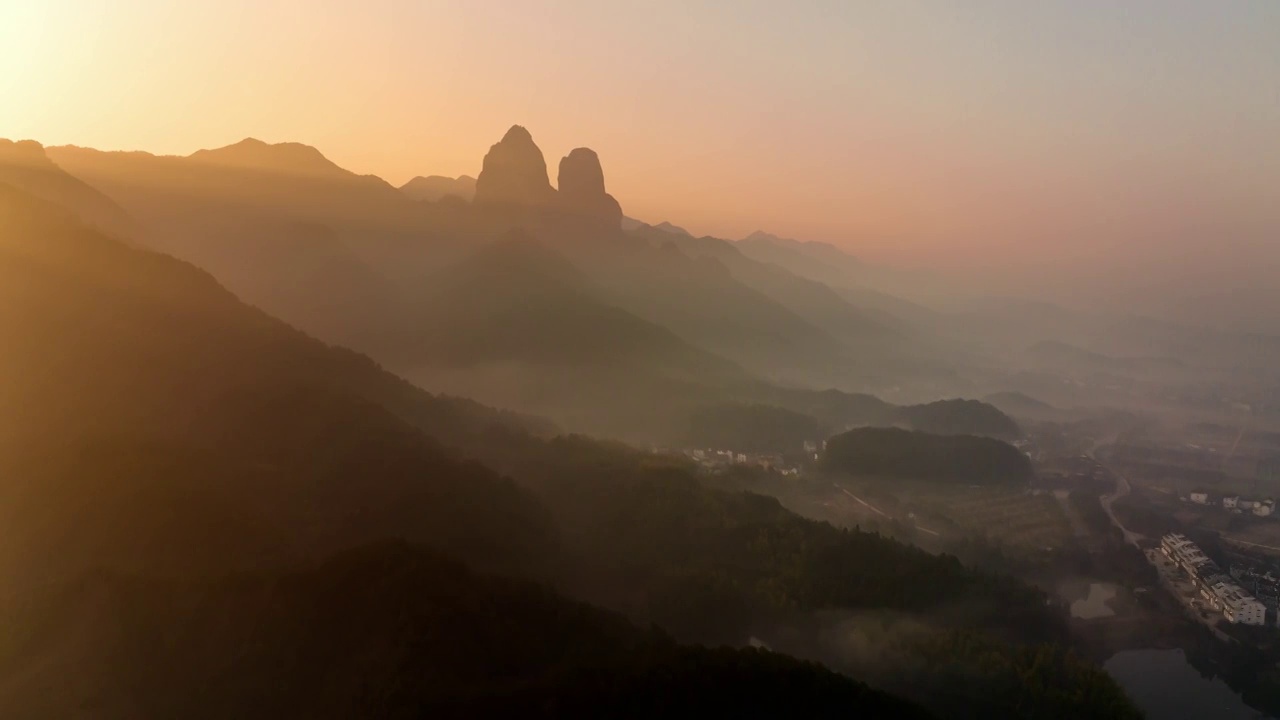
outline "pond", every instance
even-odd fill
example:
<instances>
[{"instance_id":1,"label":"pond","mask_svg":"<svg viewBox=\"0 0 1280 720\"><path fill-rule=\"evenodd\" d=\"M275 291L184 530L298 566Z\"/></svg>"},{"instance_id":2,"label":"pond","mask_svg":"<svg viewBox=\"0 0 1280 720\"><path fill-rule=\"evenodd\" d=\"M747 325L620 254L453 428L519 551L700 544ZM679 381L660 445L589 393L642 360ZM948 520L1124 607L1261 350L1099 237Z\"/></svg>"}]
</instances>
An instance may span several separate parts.
<instances>
[{"instance_id":1,"label":"pond","mask_svg":"<svg viewBox=\"0 0 1280 720\"><path fill-rule=\"evenodd\" d=\"M1090 583L1085 597L1072 601L1070 605L1070 612L1073 618L1090 619L1113 616L1115 612L1107 603L1116 597L1117 590L1116 586L1108 583Z\"/></svg>"},{"instance_id":2,"label":"pond","mask_svg":"<svg viewBox=\"0 0 1280 720\"><path fill-rule=\"evenodd\" d=\"M1148 649L1119 652L1104 663L1104 669L1120 684L1149 720L1275 720L1270 716L1248 707L1237 693L1230 689L1221 678L1206 679L1190 664L1181 649Z\"/></svg>"}]
</instances>

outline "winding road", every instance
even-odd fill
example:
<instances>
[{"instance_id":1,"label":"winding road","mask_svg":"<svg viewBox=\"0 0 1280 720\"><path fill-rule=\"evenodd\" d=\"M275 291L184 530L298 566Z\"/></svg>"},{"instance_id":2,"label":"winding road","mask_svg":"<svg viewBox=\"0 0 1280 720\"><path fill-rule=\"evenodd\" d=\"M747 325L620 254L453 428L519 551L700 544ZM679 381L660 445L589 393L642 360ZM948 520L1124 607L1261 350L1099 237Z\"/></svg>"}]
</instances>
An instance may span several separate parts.
<instances>
[{"instance_id":1,"label":"winding road","mask_svg":"<svg viewBox=\"0 0 1280 720\"><path fill-rule=\"evenodd\" d=\"M1094 450L1089 450L1088 456L1115 478L1115 489L1111 494L1103 495L1100 499L1103 508L1108 515L1113 525L1120 529L1126 542L1141 550L1140 541L1145 537L1127 529L1121 522L1114 512L1113 505L1116 500L1130 494L1131 490L1130 484L1124 476L1103 464L1096 456Z\"/></svg>"}]
</instances>

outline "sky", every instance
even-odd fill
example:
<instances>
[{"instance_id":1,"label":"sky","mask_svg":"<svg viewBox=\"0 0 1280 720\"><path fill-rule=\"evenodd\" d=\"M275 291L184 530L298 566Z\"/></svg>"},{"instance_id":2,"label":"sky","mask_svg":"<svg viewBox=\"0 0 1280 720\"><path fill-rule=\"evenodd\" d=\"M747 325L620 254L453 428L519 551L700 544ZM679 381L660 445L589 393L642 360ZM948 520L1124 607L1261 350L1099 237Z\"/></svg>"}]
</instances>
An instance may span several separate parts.
<instances>
[{"instance_id":1,"label":"sky","mask_svg":"<svg viewBox=\"0 0 1280 720\"><path fill-rule=\"evenodd\" d=\"M312 144L345 168L400 184L418 174L477 174L484 153L513 123L529 127L554 174L559 158L581 145L599 152L609 188L629 215L651 222L669 220L698 233L738 238L757 229L840 244L867 258L908 266L986 269L1012 264L1052 275L1057 267L1142 257L1195 266L1225 246L1263 251L1280 244L1280 1L1264 0L823 1L617 2L453 0L334 2L324 0L0 0L0 137L174 154L230 144L245 137Z\"/></svg>"}]
</instances>

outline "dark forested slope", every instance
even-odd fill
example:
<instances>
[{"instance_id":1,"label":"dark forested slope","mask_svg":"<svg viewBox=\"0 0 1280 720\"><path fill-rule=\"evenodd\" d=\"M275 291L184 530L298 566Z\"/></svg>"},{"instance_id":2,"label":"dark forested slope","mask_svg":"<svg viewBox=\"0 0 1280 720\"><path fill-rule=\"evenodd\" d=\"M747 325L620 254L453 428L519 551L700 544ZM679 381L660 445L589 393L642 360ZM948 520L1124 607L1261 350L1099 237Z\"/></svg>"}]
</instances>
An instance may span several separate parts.
<instances>
[{"instance_id":1,"label":"dark forested slope","mask_svg":"<svg viewBox=\"0 0 1280 720\"><path fill-rule=\"evenodd\" d=\"M251 566L332 550L353 542L398 533L477 561L509 565L534 559L554 542L554 534L538 504L510 482L477 465L456 460L422 429L449 441L487 425L517 422L466 403L434 398L383 372L367 359L323 345L236 300L203 272L171 258L128 248L83 226L56 208L7 187L0 189L0 390L0 511L6 531L0 543L0 571L7 587L95 564L184 572Z\"/></svg>"},{"instance_id":2,"label":"dark forested slope","mask_svg":"<svg viewBox=\"0 0 1280 720\"><path fill-rule=\"evenodd\" d=\"M91 716L95 718L306 718L673 717L774 714L795 717L924 718L924 711L818 666L764 651L681 647L660 631L641 631L619 616L562 598L538 585L475 575L461 566L396 542L352 550L308 572L257 573L211 582L190 583L101 573L50 590L36 602L0 607L0 714L9 718Z\"/></svg>"},{"instance_id":3,"label":"dark forested slope","mask_svg":"<svg viewBox=\"0 0 1280 720\"><path fill-rule=\"evenodd\" d=\"M898 411L898 416L914 429L923 432L942 435L967 435L982 436L1006 440L1013 440L1022 437L1022 430L1009 416L991 404L976 400L952 399L904 407Z\"/></svg>"},{"instance_id":4,"label":"dark forested slope","mask_svg":"<svg viewBox=\"0 0 1280 720\"><path fill-rule=\"evenodd\" d=\"M832 472L884 477L934 480L970 484L1025 485L1034 475L1032 464L1024 454L1009 444L990 438L961 435L936 435L893 428L858 428L828 439L822 458L823 467Z\"/></svg>"}]
</instances>

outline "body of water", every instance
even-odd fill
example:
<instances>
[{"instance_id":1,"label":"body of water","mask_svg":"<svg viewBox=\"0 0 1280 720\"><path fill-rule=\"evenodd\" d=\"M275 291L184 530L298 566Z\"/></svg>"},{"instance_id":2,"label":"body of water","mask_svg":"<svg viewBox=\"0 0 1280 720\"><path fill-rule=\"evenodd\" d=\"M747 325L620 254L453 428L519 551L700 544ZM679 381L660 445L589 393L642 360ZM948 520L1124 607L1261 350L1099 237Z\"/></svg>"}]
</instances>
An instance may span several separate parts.
<instances>
[{"instance_id":1,"label":"body of water","mask_svg":"<svg viewBox=\"0 0 1280 720\"><path fill-rule=\"evenodd\" d=\"M1151 649L1119 652L1104 663L1104 668L1123 688L1150 720L1275 720L1270 716L1251 708L1220 678L1206 679L1188 661L1181 649L1160 650Z\"/></svg>"},{"instance_id":2,"label":"body of water","mask_svg":"<svg viewBox=\"0 0 1280 720\"><path fill-rule=\"evenodd\" d=\"M1087 596L1073 601L1070 606L1071 617L1082 619L1089 619L1112 616L1116 613L1106 603L1115 598L1117 591L1116 586L1108 583L1095 583L1089 585Z\"/></svg>"}]
</instances>

